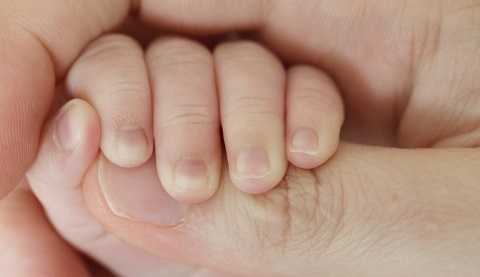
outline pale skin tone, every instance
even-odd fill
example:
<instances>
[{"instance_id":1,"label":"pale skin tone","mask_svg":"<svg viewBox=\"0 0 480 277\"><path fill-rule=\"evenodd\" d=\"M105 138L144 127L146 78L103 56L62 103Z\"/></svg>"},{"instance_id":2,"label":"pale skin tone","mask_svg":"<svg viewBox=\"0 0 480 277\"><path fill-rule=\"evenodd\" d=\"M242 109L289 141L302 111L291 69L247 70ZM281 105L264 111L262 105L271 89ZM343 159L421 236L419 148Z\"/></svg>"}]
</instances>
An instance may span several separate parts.
<instances>
[{"instance_id":1,"label":"pale skin tone","mask_svg":"<svg viewBox=\"0 0 480 277\"><path fill-rule=\"evenodd\" d=\"M67 94L84 99L93 105L98 112L102 123L102 151L109 160L122 167L129 168L142 165L149 159L154 145L156 150L157 170L164 187L175 200L186 203L198 203L209 199L217 190L223 163L222 151L224 144L229 167L234 174L236 186L244 192L257 194L266 192L279 183L285 173L287 160L305 169L318 167L330 158L336 149L343 120L343 106L340 95L333 81L323 72L310 66L295 66L285 69L275 55L259 44L244 40L220 43L211 51L198 42L179 37L169 36L157 39L150 43L145 52L137 42L127 36L117 35L108 35L93 42L73 65L65 81Z\"/></svg>"},{"instance_id":2,"label":"pale skin tone","mask_svg":"<svg viewBox=\"0 0 480 277\"><path fill-rule=\"evenodd\" d=\"M201 85L184 88L180 86L190 83L206 83L203 87L216 88L215 80L227 88L243 82L249 83L241 77L253 71L257 74L247 76L251 84L260 83L259 87L252 85L250 91L261 93L266 90L274 93L268 102L261 102L263 111L276 109L269 104L281 104L286 109L280 108L277 115L268 115L268 120L288 118L285 129L295 130L298 125L303 129L313 122L324 135L321 141L315 141L316 148L328 150L321 152L314 150L302 154L298 148L289 155L307 167L324 161L327 157L318 158L314 154L330 155L336 148L343 117L343 109L340 98L331 80L320 71L310 66L293 66L284 72L274 55L259 44L247 41L238 41L219 44L212 53L197 42L179 37L167 37L155 40L147 49L145 56L150 77L140 75L146 74L142 50L136 42L127 36L117 35L107 35L91 43L73 66L66 78L66 93L84 98L94 106L100 118L100 124L94 120L91 109L83 101L75 100L59 111L44 136L44 141L37 161L28 174L28 178L33 190L46 209L52 223L62 236L89 256L93 257L120 276L161 276L175 273L187 275L198 274L204 270L168 263L128 246L111 236L103 236L107 231L89 214L78 185L85 173L81 166L89 166L99 141L98 136L99 129L108 128L103 117L113 118L118 115L131 114L140 111L148 111L151 103L142 96L139 101L131 91L127 94L120 90L118 95L104 95L104 88L108 88L106 92L114 92L119 83L129 85L139 83L138 79L153 80L154 94L171 93L170 97L163 100L161 95L155 97L154 110L165 113L162 109L175 113L175 104L170 101L177 96L171 92L185 94L181 100L190 102L186 107L202 105L192 103L191 100L205 102L206 96L195 98ZM164 191L157 191L162 187L168 190L164 183L158 185L158 178L153 178L157 190L151 188L152 182L145 181L141 175L136 191L147 190L147 195L132 193L128 186L117 191L120 198L127 197L127 203L121 203L119 212L137 216L139 221L154 219L158 225L174 224L175 208L170 208L170 212L162 210L165 206L155 193L166 195ZM174 130L186 125L185 134L171 138L168 147L157 146L157 151L166 153L170 150L178 150L177 145L195 146L194 141L214 142L209 133L211 126L183 121L178 124L172 123L168 130L160 132L154 139L162 141L165 135L180 134ZM250 114L238 115L235 122L228 123L229 117L221 122L235 126L261 122L266 113L255 112L255 94L248 97ZM137 206L139 201L150 207L147 215L138 210L132 213L127 210L131 205ZM299 109L302 104L295 99L303 100L304 93L309 93L310 108ZM321 118L321 112L329 112L329 116L317 121L308 120L301 124L305 118ZM55 187L49 180L52 176L63 189L54 193ZM170 84L170 88L158 90L156 82ZM229 62L229 68L233 73L223 73L224 62ZM243 133L237 131L235 137L240 143L248 138L238 139ZM268 131L273 123L263 122L264 130ZM217 72L217 76L205 76L204 72ZM284 142L282 130L276 139ZM125 105L111 107L122 100ZM224 128L224 137L228 136L229 128ZM163 121L161 116L149 121ZM283 79L288 80L288 84L283 88ZM178 199L185 201L203 198ZM72 145L77 145L78 149L72 151ZM201 138L202 131L207 134L205 138ZM151 214L157 211L166 215ZM209 107L213 112L219 107ZM173 56L180 52L183 57ZM58 173L51 171L57 166ZM216 92L205 91L215 96ZM219 127L214 126L214 135ZM221 90L219 94L230 93ZM171 197L179 196L170 192ZM151 169L151 161L146 168ZM127 71L130 75L120 74ZM159 156L157 163L164 157ZM318 93L311 96L313 90ZM198 75L199 79L191 80ZM210 121L221 121L215 118ZM277 152L285 153L283 149Z\"/></svg>"},{"instance_id":3,"label":"pale skin tone","mask_svg":"<svg viewBox=\"0 0 480 277\"><path fill-rule=\"evenodd\" d=\"M433 150L403 150L363 146L341 145L339 156L320 169L313 171L324 186L309 185L310 172L302 171L287 183L298 189L321 188L331 192L332 210L322 206L329 201L312 201L311 209L313 216L303 220L300 213L292 214L289 232L281 232L274 244L262 235L271 231L270 213L284 215L282 207L295 207L309 202L303 197L282 198L282 186L259 198L237 193L227 178L214 199L187 212L185 223L179 228L160 228L117 217L106 203L92 168L84 186L86 199L91 211L114 234L160 257L248 275L265 272L264 276L298 273L302 270L315 277L319 274L381 276L429 275L436 276L478 276L478 202L478 152L472 148L478 143L477 121L478 59L477 51L479 43L473 27L478 17L476 1L388 1L374 4L367 1L312 1L293 6L290 1L276 1L264 6L262 1L219 1L187 5L181 1L143 1L136 14L145 19L173 30L194 33L214 33L239 29L255 30L260 40L279 52L283 58L298 62L309 60L329 72L344 93L347 119L346 138L357 142L381 144L387 146L421 147L438 146ZM61 9L58 13L37 8L13 9L33 6L25 1L9 2L2 12L6 21L1 49L2 62L10 65L1 69L1 85L6 84L0 103L7 103L1 110L3 128L12 132L2 136L1 152L5 191L17 184L25 169L34 156L43 118L53 91L54 71L59 79L89 39L122 20L130 3L117 1L102 12L89 12L102 9L100 1L77 8L74 15L57 17L70 9L65 3L52 1L42 9ZM51 25L69 28L61 40L55 39L58 29ZM249 226L245 232L238 232L237 226ZM15 103L21 103L29 108L18 109ZM103 15L103 21L87 17ZM11 20L13 15L30 20ZM34 63L37 74L29 74ZM280 219L277 230L285 230ZM91 28L86 29L84 22L92 22ZM224 203L229 203L234 208L225 209ZM302 214L308 214L309 208L303 208ZM305 230L323 230L311 234ZM343 224L334 224L338 217ZM219 9L202 10L214 6ZM50 56L43 49L49 47ZM343 193L335 193L339 187Z\"/></svg>"}]
</instances>

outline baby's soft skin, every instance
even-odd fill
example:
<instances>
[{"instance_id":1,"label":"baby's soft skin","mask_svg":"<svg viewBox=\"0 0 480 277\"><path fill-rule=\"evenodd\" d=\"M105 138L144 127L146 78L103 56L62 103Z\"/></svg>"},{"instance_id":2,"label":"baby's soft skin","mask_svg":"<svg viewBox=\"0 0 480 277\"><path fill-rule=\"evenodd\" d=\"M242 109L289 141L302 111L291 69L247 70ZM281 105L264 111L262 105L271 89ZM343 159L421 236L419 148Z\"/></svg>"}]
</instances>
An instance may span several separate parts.
<instances>
[{"instance_id":1,"label":"baby's soft skin","mask_svg":"<svg viewBox=\"0 0 480 277\"><path fill-rule=\"evenodd\" d=\"M329 159L337 148L340 131L344 118L342 101L334 82L325 74L311 66L295 66L286 70L278 58L259 44L247 41L236 41L220 43L213 51L194 41L176 37L164 37L153 42L145 52L134 40L122 35L108 35L92 43L74 65L66 79L66 88L71 96L84 99L96 109L101 119L102 134L101 149L108 160L121 167L137 167L149 160L154 148L158 173L166 191L179 202L196 203L209 199L218 189L223 160L222 154L224 146L233 183L242 191L255 194L264 193L278 184L285 174L288 161L301 168L309 169L317 167Z\"/></svg>"},{"instance_id":2,"label":"baby's soft skin","mask_svg":"<svg viewBox=\"0 0 480 277\"><path fill-rule=\"evenodd\" d=\"M237 186L243 190L254 193L263 192L275 186L284 175L287 159L300 167L312 168L322 164L335 152L343 119L342 101L332 81L320 71L308 66L295 66L286 71L274 55L258 44L244 41L221 43L212 53L200 44L186 39L171 37L158 40L149 47L146 54L134 40L122 35L108 35L92 43L74 65L66 80L67 90L72 96L81 97L90 103L77 99L66 104L46 129L39 156L28 175L29 182L56 229L68 242L121 276L217 276L211 271L164 261L141 251L112 236L90 214L83 199L81 184L88 168L98 168L98 177L104 181L103 188L113 211L119 216L159 226L179 225L194 208L177 203L165 191L178 200L189 203L207 200L215 193L220 183L229 190L236 190L232 183L220 178L223 168L223 144L220 133L222 128L229 159L243 147L266 148L272 163L271 173L260 178L242 178L233 168L230 175ZM200 168L195 159L207 161L210 179L209 183L196 182L174 183L171 174L174 161L187 156L190 169L187 174ZM132 133L126 136L130 138L123 142L119 137L126 134L124 125L129 130L145 132L147 148ZM246 158L249 170L255 171L263 167L250 158ZM156 157L150 157L154 143L157 151ZM127 181L129 185L117 186L117 180ZM104 153L95 160L100 145ZM162 185L156 176L155 171L160 174Z\"/></svg>"}]
</instances>

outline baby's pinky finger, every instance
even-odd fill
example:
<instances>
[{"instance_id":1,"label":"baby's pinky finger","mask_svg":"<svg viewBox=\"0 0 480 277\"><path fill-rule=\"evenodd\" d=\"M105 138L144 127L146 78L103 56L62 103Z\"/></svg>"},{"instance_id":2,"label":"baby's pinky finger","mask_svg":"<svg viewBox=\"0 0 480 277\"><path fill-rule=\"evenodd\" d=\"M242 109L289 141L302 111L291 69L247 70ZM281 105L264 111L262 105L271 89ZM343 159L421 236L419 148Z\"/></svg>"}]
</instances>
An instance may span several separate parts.
<instances>
[{"instance_id":1,"label":"baby's pinky finger","mask_svg":"<svg viewBox=\"0 0 480 277\"><path fill-rule=\"evenodd\" d=\"M343 102L339 92L332 79L320 70L307 66L298 66L291 68L288 72L287 105L287 126L288 144L287 149L289 161L298 167L306 169L316 168L326 162L336 151L339 141L340 133L344 120L344 111Z\"/></svg>"}]
</instances>

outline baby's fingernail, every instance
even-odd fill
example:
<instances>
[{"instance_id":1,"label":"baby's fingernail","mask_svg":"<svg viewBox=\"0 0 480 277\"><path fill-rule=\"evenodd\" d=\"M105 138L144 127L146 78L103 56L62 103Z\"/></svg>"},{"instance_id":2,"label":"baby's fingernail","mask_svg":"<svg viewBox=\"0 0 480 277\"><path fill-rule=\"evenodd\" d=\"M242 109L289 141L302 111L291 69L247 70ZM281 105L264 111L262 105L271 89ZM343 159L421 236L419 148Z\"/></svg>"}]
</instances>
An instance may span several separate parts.
<instances>
[{"instance_id":1,"label":"baby's fingernail","mask_svg":"<svg viewBox=\"0 0 480 277\"><path fill-rule=\"evenodd\" d=\"M208 185L208 176L206 163L200 160L190 159L183 159L178 161L175 167L175 171L174 180L175 187L174 189L177 193L181 194L187 191L190 192L198 192L202 191L206 189Z\"/></svg>"},{"instance_id":2,"label":"baby's fingernail","mask_svg":"<svg viewBox=\"0 0 480 277\"><path fill-rule=\"evenodd\" d=\"M252 147L254 148L245 149L238 155L236 163L236 172L239 178L244 179L257 179L262 178L269 174L270 170L270 163L267 152L262 148Z\"/></svg>"},{"instance_id":3,"label":"baby's fingernail","mask_svg":"<svg viewBox=\"0 0 480 277\"><path fill-rule=\"evenodd\" d=\"M293 152L309 154L313 154L317 152L319 147L318 136L316 132L312 129L308 128L301 128L296 130L293 135L291 139L290 151Z\"/></svg>"},{"instance_id":4,"label":"baby's fingernail","mask_svg":"<svg viewBox=\"0 0 480 277\"><path fill-rule=\"evenodd\" d=\"M153 163L149 163L139 168L131 169L120 168L103 158L99 161L98 170L98 180L106 201L111 210L115 215L135 221L145 223L161 226L174 226L183 222L185 214L185 208L169 196L162 186L157 176L156 170Z\"/></svg>"},{"instance_id":5,"label":"baby's fingernail","mask_svg":"<svg viewBox=\"0 0 480 277\"><path fill-rule=\"evenodd\" d=\"M54 140L58 147L65 151L73 151L81 142L82 137L81 130L83 129L78 127L81 126L83 120L81 107L79 107L75 101L73 101L67 105L60 111L56 122L54 134Z\"/></svg>"},{"instance_id":6,"label":"baby's fingernail","mask_svg":"<svg viewBox=\"0 0 480 277\"><path fill-rule=\"evenodd\" d=\"M132 165L135 166L144 161L148 158L149 153L149 145L145 131L139 127L124 127L116 132L117 153L118 157L122 163L122 165L128 166Z\"/></svg>"}]
</instances>

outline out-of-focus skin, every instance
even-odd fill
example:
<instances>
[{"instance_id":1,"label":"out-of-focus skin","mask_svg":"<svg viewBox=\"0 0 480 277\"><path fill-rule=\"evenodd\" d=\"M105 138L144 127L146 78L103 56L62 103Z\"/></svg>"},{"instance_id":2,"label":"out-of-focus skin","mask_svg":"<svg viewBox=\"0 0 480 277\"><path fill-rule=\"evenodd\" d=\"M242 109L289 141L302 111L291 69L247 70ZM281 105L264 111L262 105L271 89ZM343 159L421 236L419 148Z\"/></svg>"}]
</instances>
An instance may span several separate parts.
<instances>
[{"instance_id":1,"label":"out-of-focus skin","mask_svg":"<svg viewBox=\"0 0 480 277\"><path fill-rule=\"evenodd\" d=\"M0 245L4 252L0 256L0 275L5 276L16 276L20 277L37 276L62 276L85 277L89 276L85 264L80 258L78 254L60 237L56 233L48 221L39 202L29 189L27 184L25 183L6 198L0 205L0 223L2 227L0 231Z\"/></svg>"}]
</instances>

